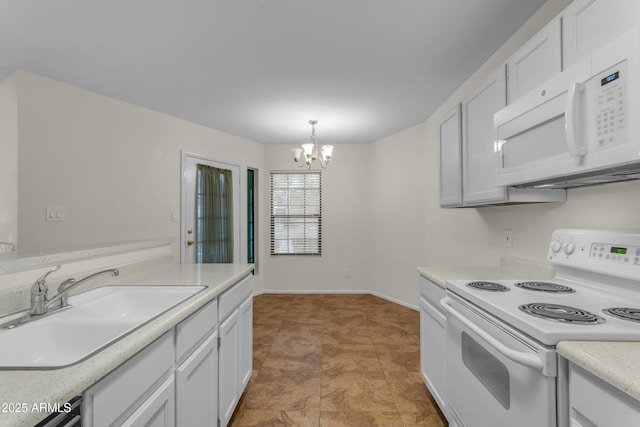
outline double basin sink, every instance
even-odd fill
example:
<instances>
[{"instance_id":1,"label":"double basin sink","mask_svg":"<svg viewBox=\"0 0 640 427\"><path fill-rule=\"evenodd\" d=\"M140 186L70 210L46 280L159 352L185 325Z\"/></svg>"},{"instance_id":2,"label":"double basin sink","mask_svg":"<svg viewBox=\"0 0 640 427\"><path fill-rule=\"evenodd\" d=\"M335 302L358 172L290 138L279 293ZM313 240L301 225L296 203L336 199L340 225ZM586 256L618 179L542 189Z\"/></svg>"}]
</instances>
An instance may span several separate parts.
<instances>
[{"instance_id":1,"label":"double basin sink","mask_svg":"<svg viewBox=\"0 0 640 427\"><path fill-rule=\"evenodd\" d=\"M29 368L33 369L58 368L71 365L83 360L154 319L205 288L204 286L106 286L69 297L71 307L11 329L0 329L0 369Z\"/></svg>"}]
</instances>

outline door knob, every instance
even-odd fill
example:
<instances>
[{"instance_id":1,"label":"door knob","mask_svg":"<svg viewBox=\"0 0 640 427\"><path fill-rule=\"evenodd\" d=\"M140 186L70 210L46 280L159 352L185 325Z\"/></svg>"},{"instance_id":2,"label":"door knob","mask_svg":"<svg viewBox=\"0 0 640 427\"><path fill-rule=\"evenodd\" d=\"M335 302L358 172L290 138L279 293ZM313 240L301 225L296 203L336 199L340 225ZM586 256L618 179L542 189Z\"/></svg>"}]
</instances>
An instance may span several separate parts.
<instances>
[{"instance_id":1,"label":"door knob","mask_svg":"<svg viewBox=\"0 0 640 427\"><path fill-rule=\"evenodd\" d=\"M194 244L194 241L193 240L189 240L186 242L188 246L190 246Z\"/></svg>"}]
</instances>

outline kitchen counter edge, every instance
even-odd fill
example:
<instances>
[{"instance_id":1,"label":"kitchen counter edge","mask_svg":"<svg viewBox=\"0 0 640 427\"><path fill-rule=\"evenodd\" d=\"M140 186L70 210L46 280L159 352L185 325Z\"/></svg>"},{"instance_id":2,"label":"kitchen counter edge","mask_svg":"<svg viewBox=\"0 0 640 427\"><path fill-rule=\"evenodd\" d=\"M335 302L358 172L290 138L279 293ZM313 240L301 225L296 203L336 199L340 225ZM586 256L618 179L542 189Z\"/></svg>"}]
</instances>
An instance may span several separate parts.
<instances>
[{"instance_id":1,"label":"kitchen counter edge","mask_svg":"<svg viewBox=\"0 0 640 427\"><path fill-rule=\"evenodd\" d=\"M561 341L556 347L558 354L589 372L635 399L640 401L640 367L637 362L640 358L640 342L611 342L571 341Z\"/></svg>"}]
</instances>

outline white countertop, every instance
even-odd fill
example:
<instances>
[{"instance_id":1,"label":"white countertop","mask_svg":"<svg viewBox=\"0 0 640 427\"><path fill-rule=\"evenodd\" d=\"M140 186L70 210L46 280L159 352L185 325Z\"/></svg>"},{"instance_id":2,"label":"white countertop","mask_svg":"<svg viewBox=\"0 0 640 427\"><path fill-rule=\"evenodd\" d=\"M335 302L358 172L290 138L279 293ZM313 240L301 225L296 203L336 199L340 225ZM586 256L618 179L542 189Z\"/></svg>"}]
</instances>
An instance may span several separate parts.
<instances>
[{"instance_id":1,"label":"white countertop","mask_svg":"<svg viewBox=\"0 0 640 427\"><path fill-rule=\"evenodd\" d=\"M31 411L35 404L63 404L84 391L170 329L213 299L251 272L253 265L249 264L172 264L146 273L126 277L108 284L119 285L199 285L208 286L206 290L195 295L91 357L72 366L58 369L18 370L0 370L0 427L15 427L26 426L31 427L49 414ZM23 405L30 409L25 412L15 412L16 404ZM3 404L14 404L10 409Z\"/></svg>"},{"instance_id":2,"label":"white countertop","mask_svg":"<svg viewBox=\"0 0 640 427\"><path fill-rule=\"evenodd\" d=\"M640 342L596 342L574 341L562 341L555 347L560 355L634 398L640 401Z\"/></svg>"},{"instance_id":3,"label":"white countertop","mask_svg":"<svg viewBox=\"0 0 640 427\"><path fill-rule=\"evenodd\" d=\"M634 398L640 401L640 342L609 342L561 341L556 347L559 354L603 380ZM502 257L499 266L491 267L419 267L417 272L445 289L447 280L464 279L475 280L544 279L553 277L554 271L553 265L511 257Z\"/></svg>"}]
</instances>

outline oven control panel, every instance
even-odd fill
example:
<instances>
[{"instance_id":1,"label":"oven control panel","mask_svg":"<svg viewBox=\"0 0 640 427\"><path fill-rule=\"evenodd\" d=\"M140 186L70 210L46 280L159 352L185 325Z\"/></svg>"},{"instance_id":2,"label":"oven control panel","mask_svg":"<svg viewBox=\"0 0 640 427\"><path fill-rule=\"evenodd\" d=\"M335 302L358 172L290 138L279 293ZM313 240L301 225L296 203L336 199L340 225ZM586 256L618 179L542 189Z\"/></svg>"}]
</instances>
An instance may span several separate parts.
<instances>
[{"instance_id":1,"label":"oven control panel","mask_svg":"<svg viewBox=\"0 0 640 427\"><path fill-rule=\"evenodd\" d=\"M592 258L625 264L631 264L640 265L640 247L617 245L602 243L592 243L591 248L590 257Z\"/></svg>"},{"instance_id":2,"label":"oven control panel","mask_svg":"<svg viewBox=\"0 0 640 427\"><path fill-rule=\"evenodd\" d=\"M585 270L618 277L640 281L640 232L627 232L611 230L563 229L557 229L553 233L548 252L548 261L557 266L564 266L579 270Z\"/></svg>"}]
</instances>

